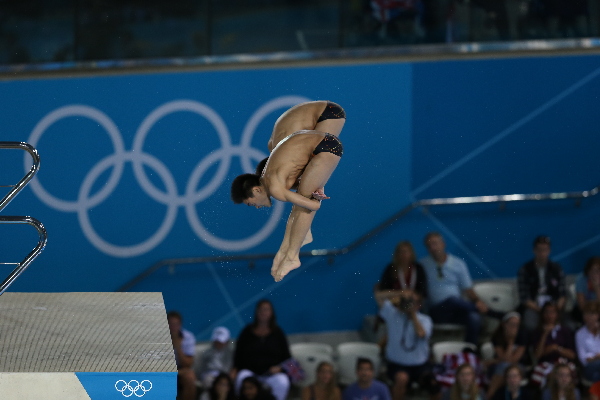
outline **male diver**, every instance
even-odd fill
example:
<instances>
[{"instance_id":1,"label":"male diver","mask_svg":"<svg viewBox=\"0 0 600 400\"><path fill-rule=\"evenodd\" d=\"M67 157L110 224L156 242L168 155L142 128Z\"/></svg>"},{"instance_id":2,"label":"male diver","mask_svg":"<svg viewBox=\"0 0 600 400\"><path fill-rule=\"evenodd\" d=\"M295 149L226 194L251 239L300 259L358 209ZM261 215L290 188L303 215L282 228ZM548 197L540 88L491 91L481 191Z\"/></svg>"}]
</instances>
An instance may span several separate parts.
<instances>
[{"instance_id":1,"label":"male diver","mask_svg":"<svg viewBox=\"0 0 600 400\"><path fill-rule=\"evenodd\" d=\"M343 147L338 137L345 122L345 112L338 104L326 101L314 101L300 104L291 108L279 117L275 124L268 146L271 152L270 156L259 164L256 174L242 174L233 181L231 191L232 200L237 204L243 203L258 208L271 206L271 197L281 201L291 202L293 207L287 222L283 241L274 259L271 273L275 280L279 281L292 270L300 267L299 253L301 246L312 241L310 229L315 212L319 209L321 200L327 198L324 194L324 186L337 166L343 153Z\"/></svg>"}]
</instances>

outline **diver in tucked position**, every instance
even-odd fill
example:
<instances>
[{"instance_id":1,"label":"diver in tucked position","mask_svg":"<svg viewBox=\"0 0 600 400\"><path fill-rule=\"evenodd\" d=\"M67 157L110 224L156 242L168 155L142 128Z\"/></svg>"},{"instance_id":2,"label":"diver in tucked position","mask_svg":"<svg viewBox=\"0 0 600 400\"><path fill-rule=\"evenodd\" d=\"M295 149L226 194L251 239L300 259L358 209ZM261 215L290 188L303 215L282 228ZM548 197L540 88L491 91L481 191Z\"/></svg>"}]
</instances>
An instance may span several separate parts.
<instances>
[{"instance_id":1,"label":"diver in tucked position","mask_svg":"<svg viewBox=\"0 0 600 400\"><path fill-rule=\"evenodd\" d=\"M271 206L271 198L293 203L292 211L288 219L283 240L273 262L271 273L275 280L279 281L292 270L300 266L299 253L301 246L312 241L310 229L315 212L319 209L321 200L325 199L324 186L335 169L343 153L343 147L338 137L345 122L345 112L339 105L325 100L300 104L288 110L278 118L268 144L271 155L259 164L256 174L242 174L233 181L231 191L232 200L237 204L242 203L258 208Z\"/></svg>"}]
</instances>

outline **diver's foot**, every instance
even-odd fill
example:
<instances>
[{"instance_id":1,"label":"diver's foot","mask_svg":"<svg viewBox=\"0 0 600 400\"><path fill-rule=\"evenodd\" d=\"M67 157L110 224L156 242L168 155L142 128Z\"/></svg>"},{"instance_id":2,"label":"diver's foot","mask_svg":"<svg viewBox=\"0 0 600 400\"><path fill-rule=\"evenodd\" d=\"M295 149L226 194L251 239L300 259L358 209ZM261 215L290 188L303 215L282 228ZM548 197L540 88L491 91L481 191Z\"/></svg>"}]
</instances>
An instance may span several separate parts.
<instances>
[{"instance_id":1,"label":"diver's foot","mask_svg":"<svg viewBox=\"0 0 600 400\"><path fill-rule=\"evenodd\" d=\"M309 230L301 246L301 247L310 243L313 241L313 238L311 230Z\"/></svg>"},{"instance_id":2,"label":"diver's foot","mask_svg":"<svg viewBox=\"0 0 600 400\"><path fill-rule=\"evenodd\" d=\"M275 276L275 272L277 269L279 265L284 258L284 253L280 251L278 251L275 256L272 264L271 273L272 276Z\"/></svg>"},{"instance_id":3,"label":"diver's foot","mask_svg":"<svg viewBox=\"0 0 600 400\"><path fill-rule=\"evenodd\" d=\"M275 281L278 282L282 280L289 272L300 267L301 264L298 258L292 260L288 259L284 259L280 262L276 268L272 269L272 275Z\"/></svg>"}]
</instances>

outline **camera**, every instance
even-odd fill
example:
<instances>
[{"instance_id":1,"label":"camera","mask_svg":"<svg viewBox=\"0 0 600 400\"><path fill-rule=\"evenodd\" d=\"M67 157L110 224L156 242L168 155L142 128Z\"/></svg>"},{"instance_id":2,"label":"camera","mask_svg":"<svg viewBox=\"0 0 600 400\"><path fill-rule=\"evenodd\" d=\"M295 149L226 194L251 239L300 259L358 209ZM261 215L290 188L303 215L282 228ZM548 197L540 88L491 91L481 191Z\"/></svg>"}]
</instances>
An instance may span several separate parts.
<instances>
[{"instance_id":1,"label":"camera","mask_svg":"<svg viewBox=\"0 0 600 400\"><path fill-rule=\"evenodd\" d=\"M407 312L413 309L414 305L414 301L412 297L402 297L399 304L399 309L404 312Z\"/></svg>"}]
</instances>

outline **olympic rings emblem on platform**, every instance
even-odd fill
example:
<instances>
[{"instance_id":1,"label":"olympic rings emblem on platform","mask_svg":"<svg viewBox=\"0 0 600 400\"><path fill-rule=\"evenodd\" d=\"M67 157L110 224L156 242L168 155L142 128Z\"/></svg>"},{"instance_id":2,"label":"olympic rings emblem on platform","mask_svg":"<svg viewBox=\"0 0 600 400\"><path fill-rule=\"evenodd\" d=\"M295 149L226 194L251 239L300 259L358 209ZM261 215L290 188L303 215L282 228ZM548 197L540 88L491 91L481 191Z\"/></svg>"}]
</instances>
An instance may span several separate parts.
<instances>
[{"instance_id":1,"label":"olympic rings emblem on platform","mask_svg":"<svg viewBox=\"0 0 600 400\"><path fill-rule=\"evenodd\" d=\"M141 397L145 395L149 391L152 389L152 382L148 380L144 380L140 382L133 380L126 382L123 380L118 380L115 384L115 389L121 393L125 397L131 397L133 394L137 397Z\"/></svg>"},{"instance_id":2,"label":"olympic rings emblem on platform","mask_svg":"<svg viewBox=\"0 0 600 400\"><path fill-rule=\"evenodd\" d=\"M86 238L100 251L116 257L134 257L148 252L161 243L170 232L175 222L179 207L184 207L189 225L197 236L211 247L227 251L241 251L255 246L265 240L275 229L283 212L284 204L276 201L270 217L264 226L252 235L243 239L231 240L218 237L207 230L201 221L196 210L196 205L210 197L224 182L233 157L239 157L244 172L254 172L252 160L258 161L268 155L251 146L252 137L261 121L270 113L278 109L285 108L310 100L300 96L282 96L269 101L257 109L245 125L239 146L232 144L228 128L218 113L205 104L192 100L174 100L157 107L143 120L136 132L131 150L127 151L117 125L102 111L86 105L68 105L57 109L44 116L33 129L28 141L34 148L51 125L64 118L71 117L83 117L94 121L106 131L112 143L113 153L101 159L86 175L80 187L76 201L63 200L49 193L41 184L42 177L37 177L30 182L30 186L39 199L49 206L59 211L77 213L79 223ZM126 246L113 244L100 236L93 227L89 217L89 210L105 201L113 192L120 181L126 162L131 162L136 180L145 193L157 202L168 206L162 225L149 238L137 244ZM208 120L218 135L221 147L205 156L194 168L187 182L184 194L180 195L173 175L163 162L143 149L147 134L159 120L170 114L182 111L194 113ZM97 179L109 168L113 168L105 185L91 196L91 190ZM220 162L216 172L204 187L196 189L206 171L216 162ZM156 187L147 176L144 167L152 169L162 181L165 191ZM25 171L30 170L31 162L25 155L24 162Z\"/></svg>"}]
</instances>

